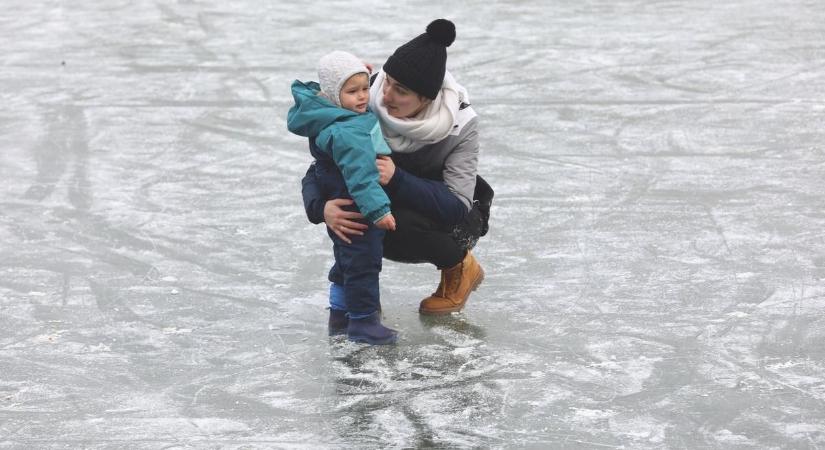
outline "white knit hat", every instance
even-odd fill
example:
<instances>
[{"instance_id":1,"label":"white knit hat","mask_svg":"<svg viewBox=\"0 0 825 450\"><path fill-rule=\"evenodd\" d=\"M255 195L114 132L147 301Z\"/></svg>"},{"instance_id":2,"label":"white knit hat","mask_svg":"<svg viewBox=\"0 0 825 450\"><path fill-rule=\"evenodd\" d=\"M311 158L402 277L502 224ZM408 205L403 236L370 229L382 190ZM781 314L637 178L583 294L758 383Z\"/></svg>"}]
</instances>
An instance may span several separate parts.
<instances>
[{"instance_id":1,"label":"white knit hat","mask_svg":"<svg viewBox=\"0 0 825 450\"><path fill-rule=\"evenodd\" d=\"M342 51L334 51L320 58L318 65L318 73L321 90L336 106L341 106L340 97L340 90L348 79L352 76L358 73L364 73L369 76L368 70L363 62L355 56L349 53Z\"/></svg>"}]
</instances>

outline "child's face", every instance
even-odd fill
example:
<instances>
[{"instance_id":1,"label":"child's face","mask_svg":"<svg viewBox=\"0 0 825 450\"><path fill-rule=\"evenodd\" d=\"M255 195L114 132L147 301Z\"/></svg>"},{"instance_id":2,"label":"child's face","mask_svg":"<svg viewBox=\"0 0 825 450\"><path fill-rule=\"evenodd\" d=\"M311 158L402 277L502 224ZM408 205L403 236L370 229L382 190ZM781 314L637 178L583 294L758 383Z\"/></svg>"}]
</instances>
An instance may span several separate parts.
<instances>
[{"instance_id":1,"label":"child's face","mask_svg":"<svg viewBox=\"0 0 825 450\"><path fill-rule=\"evenodd\" d=\"M352 76L346 81L342 87L339 95L342 108L358 113L362 113L366 112L369 99L369 80L367 74L363 73L359 73Z\"/></svg>"}]
</instances>

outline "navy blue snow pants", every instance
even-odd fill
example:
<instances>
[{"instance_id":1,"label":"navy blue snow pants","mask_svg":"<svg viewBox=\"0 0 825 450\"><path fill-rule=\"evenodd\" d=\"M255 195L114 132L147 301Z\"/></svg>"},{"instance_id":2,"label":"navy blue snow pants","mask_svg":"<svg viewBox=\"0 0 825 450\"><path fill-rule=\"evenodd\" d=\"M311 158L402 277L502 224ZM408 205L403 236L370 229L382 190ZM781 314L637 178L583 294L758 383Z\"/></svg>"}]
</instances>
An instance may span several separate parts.
<instances>
[{"instance_id":1,"label":"navy blue snow pants","mask_svg":"<svg viewBox=\"0 0 825 450\"><path fill-rule=\"evenodd\" d=\"M329 281L343 286L347 311L354 317L365 316L380 309L379 276L382 268L383 240L386 232L366 220L359 221L369 226L362 236L349 236L352 242L348 244L340 239L331 229L327 227L328 234L333 243L334 264L330 270L328 277ZM319 161L316 165L316 174L321 183L328 199L343 198L351 199L340 171L331 163L324 164ZM343 208L350 211L359 211L354 204Z\"/></svg>"},{"instance_id":2,"label":"navy blue snow pants","mask_svg":"<svg viewBox=\"0 0 825 450\"><path fill-rule=\"evenodd\" d=\"M367 315L380 309L379 274L382 268L383 242L385 231L370 223L368 229L363 236L351 236L351 244L344 243L331 229L327 228L328 233L333 242L333 249L335 262L329 272L328 280L344 287L347 310L354 317Z\"/></svg>"}]
</instances>

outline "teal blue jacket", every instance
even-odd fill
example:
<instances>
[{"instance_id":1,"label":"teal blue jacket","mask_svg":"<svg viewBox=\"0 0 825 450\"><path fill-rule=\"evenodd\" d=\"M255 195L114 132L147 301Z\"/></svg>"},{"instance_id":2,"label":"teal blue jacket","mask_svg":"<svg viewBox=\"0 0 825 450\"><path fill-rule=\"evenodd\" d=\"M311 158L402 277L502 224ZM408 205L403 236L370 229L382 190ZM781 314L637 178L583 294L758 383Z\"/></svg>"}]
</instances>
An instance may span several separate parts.
<instances>
[{"instance_id":1,"label":"teal blue jacket","mask_svg":"<svg viewBox=\"0 0 825 450\"><path fill-rule=\"evenodd\" d=\"M379 176L376 165L376 155L389 155L391 151L383 137L380 126L375 115L369 111L361 114L335 106L330 100L318 95L321 86L315 82L302 82L297 80L292 83L291 89L295 104L290 108L287 118L287 127L291 133L314 139L317 147L332 158L342 174L348 190L359 210L369 221L376 222L390 213L390 200L379 183Z\"/></svg>"}]
</instances>

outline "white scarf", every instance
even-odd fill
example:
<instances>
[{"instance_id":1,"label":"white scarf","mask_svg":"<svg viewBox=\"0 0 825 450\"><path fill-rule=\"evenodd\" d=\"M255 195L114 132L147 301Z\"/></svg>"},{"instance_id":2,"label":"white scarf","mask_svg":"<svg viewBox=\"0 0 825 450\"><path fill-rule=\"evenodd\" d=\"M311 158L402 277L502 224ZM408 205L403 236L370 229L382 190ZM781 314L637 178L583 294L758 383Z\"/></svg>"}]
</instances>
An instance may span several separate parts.
<instances>
[{"instance_id":1,"label":"white scarf","mask_svg":"<svg viewBox=\"0 0 825 450\"><path fill-rule=\"evenodd\" d=\"M445 72L444 80L441 89L434 100L425 108L414 117L401 119L390 116L384 104L382 92L385 74L382 70L377 76L370 90L370 106L373 112L378 116L384 136L391 149L395 152L408 153L414 152L424 146L438 142L447 137L457 123L457 116L461 102L469 103L468 94L465 88L457 83L449 72Z\"/></svg>"}]
</instances>

